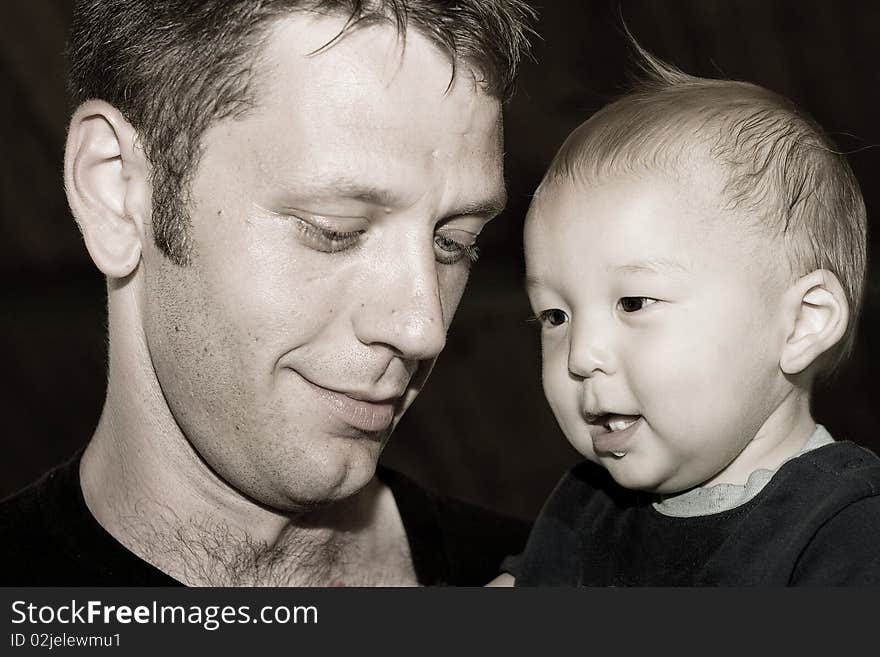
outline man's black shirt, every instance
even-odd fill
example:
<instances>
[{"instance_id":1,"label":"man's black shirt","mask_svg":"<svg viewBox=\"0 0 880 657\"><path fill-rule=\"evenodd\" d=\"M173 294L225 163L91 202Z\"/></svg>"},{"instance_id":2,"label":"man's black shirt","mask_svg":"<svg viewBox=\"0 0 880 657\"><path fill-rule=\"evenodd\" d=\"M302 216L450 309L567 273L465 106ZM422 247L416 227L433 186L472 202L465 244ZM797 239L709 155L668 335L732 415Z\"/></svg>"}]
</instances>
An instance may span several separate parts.
<instances>
[{"instance_id":1,"label":"man's black shirt","mask_svg":"<svg viewBox=\"0 0 880 657\"><path fill-rule=\"evenodd\" d=\"M54 469L26 488L0 502L0 586L178 586L182 584L126 549L99 524L88 509L82 494L79 475L80 451L70 460ZM523 548L530 527L525 521L497 514L465 502L431 493L401 474L381 467L377 475L393 492L407 534L416 576L421 585L481 586L497 576L502 558Z\"/></svg>"}]
</instances>

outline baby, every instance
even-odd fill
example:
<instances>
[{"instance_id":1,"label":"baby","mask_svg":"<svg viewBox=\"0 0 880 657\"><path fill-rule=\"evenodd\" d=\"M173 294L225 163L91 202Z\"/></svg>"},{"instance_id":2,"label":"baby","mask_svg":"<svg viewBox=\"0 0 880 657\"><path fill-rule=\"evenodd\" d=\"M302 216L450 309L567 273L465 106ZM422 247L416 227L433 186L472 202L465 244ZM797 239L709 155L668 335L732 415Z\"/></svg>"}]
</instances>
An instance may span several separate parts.
<instances>
[{"instance_id":1,"label":"baby","mask_svg":"<svg viewBox=\"0 0 880 657\"><path fill-rule=\"evenodd\" d=\"M850 442L836 441L810 415L811 390L817 379L830 373L850 352L866 273L866 211L852 170L815 123L783 97L749 83L691 77L642 52L647 78L637 89L594 115L567 138L540 186L528 214L525 231L528 296L541 328L544 392L568 441L587 459L565 475L541 511L524 553L506 564L517 585L658 586L681 585L880 585L880 458Z\"/></svg>"}]
</instances>

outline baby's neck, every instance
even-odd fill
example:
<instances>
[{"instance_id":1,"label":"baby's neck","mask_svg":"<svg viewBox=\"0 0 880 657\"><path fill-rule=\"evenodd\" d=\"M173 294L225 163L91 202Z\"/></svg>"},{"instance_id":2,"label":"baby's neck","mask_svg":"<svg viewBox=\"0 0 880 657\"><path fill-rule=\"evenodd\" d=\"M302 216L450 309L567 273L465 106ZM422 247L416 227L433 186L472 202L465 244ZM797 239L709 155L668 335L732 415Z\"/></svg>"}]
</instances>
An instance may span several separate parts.
<instances>
[{"instance_id":1,"label":"baby's neck","mask_svg":"<svg viewBox=\"0 0 880 657\"><path fill-rule=\"evenodd\" d=\"M792 389L757 431L754 437L727 467L711 479L701 485L708 486L723 483L744 486L752 473L759 469L775 470L784 462L798 453L816 429L816 424L810 412L810 393L797 389Z\"/></svg>"}]
</instances>

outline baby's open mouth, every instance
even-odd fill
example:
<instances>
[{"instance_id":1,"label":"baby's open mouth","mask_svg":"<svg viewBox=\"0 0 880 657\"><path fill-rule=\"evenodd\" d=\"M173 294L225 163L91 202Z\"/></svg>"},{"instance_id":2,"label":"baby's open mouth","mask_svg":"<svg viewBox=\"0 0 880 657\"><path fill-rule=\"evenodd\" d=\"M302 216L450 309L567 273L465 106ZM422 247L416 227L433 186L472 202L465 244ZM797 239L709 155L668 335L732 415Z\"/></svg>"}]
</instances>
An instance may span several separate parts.
<instances>
[{"instance_id":1,"label":"baby's open mouth","mask_svg":"<svg viewBox=\"0 0 880 657\"><path fill-rule=\"evenodd\" d=\"M596 426L600 426L611 432L617 432L626 430L640 420L642 415L626 415L614 413L604 413L594 414L586 413L585 416L587 423Z\"/></svg>"},{"instance_id":2,"label":"baby's open mouth","mask_svg":"<svg viewBox=\"0 0 880 657\"><path fill-rule=\"evenodd\" d=\"M592 432L592 439L594 448L597 454L610 454L619 459L624 458L628 453L635 434L642 419L642 415L628 415L613 413L604 413L592 415L585 414L586 421L594 427L600 427L605 430Z\"/></svg>"},{"instance_id":3,"label":"baby's open mouth","mask_svg":"<svg viewBox=\"0 0 880 657\"><path fill-rule=\"evenodd\" d=\"M634 424L640 419L641 415L629 415L625 416L621 415L612 415L610 414L603 417L602 426L612 432L616 432L626 430Z\"/></svg>"}]
</instances>

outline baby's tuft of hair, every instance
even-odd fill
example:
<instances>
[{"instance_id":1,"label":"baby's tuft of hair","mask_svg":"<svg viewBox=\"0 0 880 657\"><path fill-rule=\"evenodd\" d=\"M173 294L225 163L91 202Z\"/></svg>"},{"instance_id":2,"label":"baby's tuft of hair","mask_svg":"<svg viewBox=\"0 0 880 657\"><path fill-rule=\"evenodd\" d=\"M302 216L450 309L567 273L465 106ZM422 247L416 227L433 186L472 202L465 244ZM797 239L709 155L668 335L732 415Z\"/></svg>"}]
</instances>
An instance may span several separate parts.
<instances>
[{"instance_id":1,"label":"baby's tuft of hair","mask_svg":"<svg viewBox=\"0 0 880 657\"><path fill-rule=\"evenodd\" d=\"M823 357L818 373L829 376L852 351L866 276L866 212L858 182L844 156L815 121L784 96L747 82L691 76L650 54L632 39L638 73L630 91L589 118L571 133L552 162L541 186L568 180L588 184L612 175L685 174L696 167L715 166L723 180L722 205L780 244L787 257L793 280L821 268L837 275L845 291L850 312L849 326L841 341Z\"/></svg>"}]
</instances>

